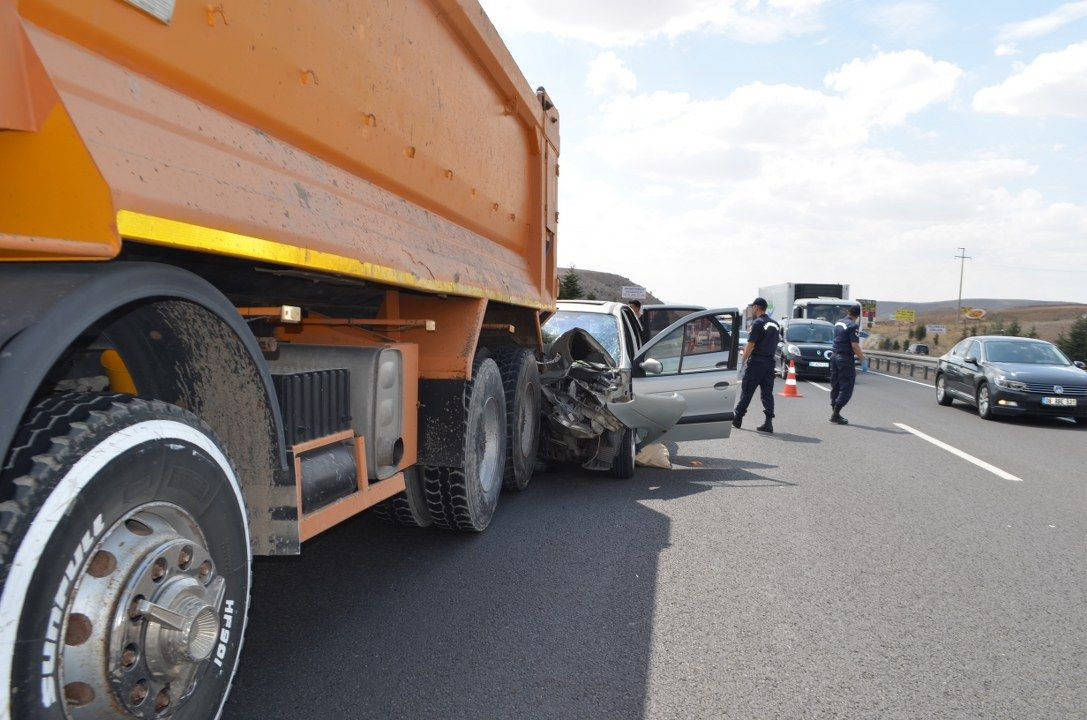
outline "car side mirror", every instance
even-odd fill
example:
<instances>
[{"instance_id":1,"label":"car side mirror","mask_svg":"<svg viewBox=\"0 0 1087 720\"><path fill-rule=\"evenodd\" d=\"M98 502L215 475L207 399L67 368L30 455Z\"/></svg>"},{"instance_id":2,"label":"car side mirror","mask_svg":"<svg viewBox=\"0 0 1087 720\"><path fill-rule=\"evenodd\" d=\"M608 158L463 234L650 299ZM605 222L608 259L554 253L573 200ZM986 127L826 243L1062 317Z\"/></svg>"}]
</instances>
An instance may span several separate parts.
<instances>
[{"instance_id":1,"label":"car side mirror","mask_svg":"<svg viewBox=\"0 0 1087 720\"><path fill-rule=\"evenodd\" d=\"M969 355L964 358L964 362L974 365L978 365L978 360L974 355Z\"/></svg>"},{"instance_id":2,"label":"car side mirror","mask_svg":"<svg viewBox=\"0 0 1087 720\"><path fill-rule=\"evenodd\" d=\"M1078 361L1074 361L1074 365L1079 368L1083 370L1087 370L1087 365L1084 361L1076 360Z\"/></svg>"},{"instance_id":3,"label":"car side mirror","mask_svg":"<svg viewBox=\"0 0 1087 720\"><path fill-rule=\"evenodd\" d=\"M648 374L654 374L654 375L663 373L664 368L661 362L652 358L647 358L640 363L640 367Z\"/></svg>"}]
</instances>

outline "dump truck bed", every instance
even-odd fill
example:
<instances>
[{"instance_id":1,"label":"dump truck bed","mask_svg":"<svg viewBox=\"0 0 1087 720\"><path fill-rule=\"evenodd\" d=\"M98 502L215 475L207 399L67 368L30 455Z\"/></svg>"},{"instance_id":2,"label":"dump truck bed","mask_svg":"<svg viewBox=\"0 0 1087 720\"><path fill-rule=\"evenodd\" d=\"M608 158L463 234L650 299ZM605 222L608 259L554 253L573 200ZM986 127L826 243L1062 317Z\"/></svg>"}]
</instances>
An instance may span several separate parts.
<instances>
[{"instance_id":1,"label":"dump truck bed","mask_svg":"<svg viewBox=\"0 0 1087 720\"><path fill-rule=\"evenodd\" d=\"M0 211L0 260L110 259L128 242L150 243L368 279L395 286L549 309L554 302L558 115L545 95L532 92L476 0L326 0L318 3L284 0L232 0L216 5L197 0L0 0Z\"/></svg>"}]
</instances>

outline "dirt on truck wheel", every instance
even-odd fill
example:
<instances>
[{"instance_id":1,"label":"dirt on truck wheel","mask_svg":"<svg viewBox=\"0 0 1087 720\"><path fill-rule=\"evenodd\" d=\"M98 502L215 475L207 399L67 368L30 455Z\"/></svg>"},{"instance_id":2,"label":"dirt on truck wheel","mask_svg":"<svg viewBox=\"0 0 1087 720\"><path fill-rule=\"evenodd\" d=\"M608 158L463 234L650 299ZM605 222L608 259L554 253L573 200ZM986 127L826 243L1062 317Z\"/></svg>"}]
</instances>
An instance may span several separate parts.
<instances>
[{"instance_id":1,"label":"dirt on truck wheel","mask_svg":"<svg viewBox=\"0 0 1087 720\"><path fill-rule=\"evenodd\" d=\"M500 348L492 354L501 372L507 404L506 435L506 455L503 477L503 487L509 490L522 491L528 486L534 470L539 440L540 428L541 397L539 371L534 351L526 348L513 346Z\"/></svg>"},{"instance_id":2,"label":"dirt on truck wheel","mask_svg":"<svg viewBox=\"0 0 1087 720\"><path fill-rule=\"evenodd\" d=\"M0 684L0 707L9 708L13 719L107 720L168 715L191 720L219 717L238 661L249 598L250 548L246 515L234 467L209 427L192 414L173 405L115 394L69 393L49 397L30 410L0 479L5 501L0 504L0 570L4 582L0 602L0 671L11 680Z\"/></svg>"},{"instance_id":3,"label":"dirt on truck wheel","mask_svg":"<svg viewBox=\"0 0 1087 720\"><path fill-rule=\"evenodd\" d=\"M425 466L423 470L427 505L436 526L479 533L485 529L493 516L501 489L505 455L506 431L506 404L501 372L493 359L480 355L474 360L472 378L464 387L464 467Z\"/></svg>"}]
</instances>

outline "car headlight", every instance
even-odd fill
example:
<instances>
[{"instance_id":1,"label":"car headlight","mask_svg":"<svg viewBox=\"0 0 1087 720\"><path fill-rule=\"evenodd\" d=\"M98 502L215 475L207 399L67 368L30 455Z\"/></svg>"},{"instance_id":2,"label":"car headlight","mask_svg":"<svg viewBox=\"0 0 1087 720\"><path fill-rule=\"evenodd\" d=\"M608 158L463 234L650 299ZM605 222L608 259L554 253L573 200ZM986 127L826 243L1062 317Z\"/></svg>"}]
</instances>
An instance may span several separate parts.
<instances>
[{"instance_id":1,"label":"car headlight","mask_svg":"<svg viewBox=\"0 0 1087 720\"><path fill-rule=\"evenodd\" d=\"M994 380L997 386L1005 389L1021 391L1027 390L1027 385L1022 382L1007 379L1002 377L999 377Z\"/></svg>"},{"instance_id":2,"label":"car headlight","mask_svg":"<svg viewBox=\"0 0 1087 720\"><path fill-rule=\"evenodd\" d=\"M786 348L787 352L791 355L801 356L801 351L796 345L790 344Z\"/></svg>"}]
</instances>

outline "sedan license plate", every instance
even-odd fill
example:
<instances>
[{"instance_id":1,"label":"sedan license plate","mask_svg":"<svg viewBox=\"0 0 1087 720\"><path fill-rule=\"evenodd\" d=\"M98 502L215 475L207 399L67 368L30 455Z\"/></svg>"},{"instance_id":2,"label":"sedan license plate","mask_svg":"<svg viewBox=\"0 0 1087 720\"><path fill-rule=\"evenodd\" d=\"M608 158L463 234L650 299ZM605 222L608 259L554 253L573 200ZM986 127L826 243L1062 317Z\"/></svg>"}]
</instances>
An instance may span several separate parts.
<instances>
[{"instance_id":1,"label":"sedan license plate","mask_svg":"<svg viewBox=\"0 0 1087 720\"><path fill-rule=\"evenodd\" d=\"M1068 407L1077 405L1077 400L1074 398L1044 397L1042 397L1042 405Z\"/></svg>"},{"instance_id":2,"label":"sedan license plate","mask_svg":"<svg viewBox=\"0 0 1087 720\"><path fill-rule=\"evenodd\" d=\"M809 362L809 366L813 368L825 368L829 367L829 362Z\"/></svg>"}]
</instances>

